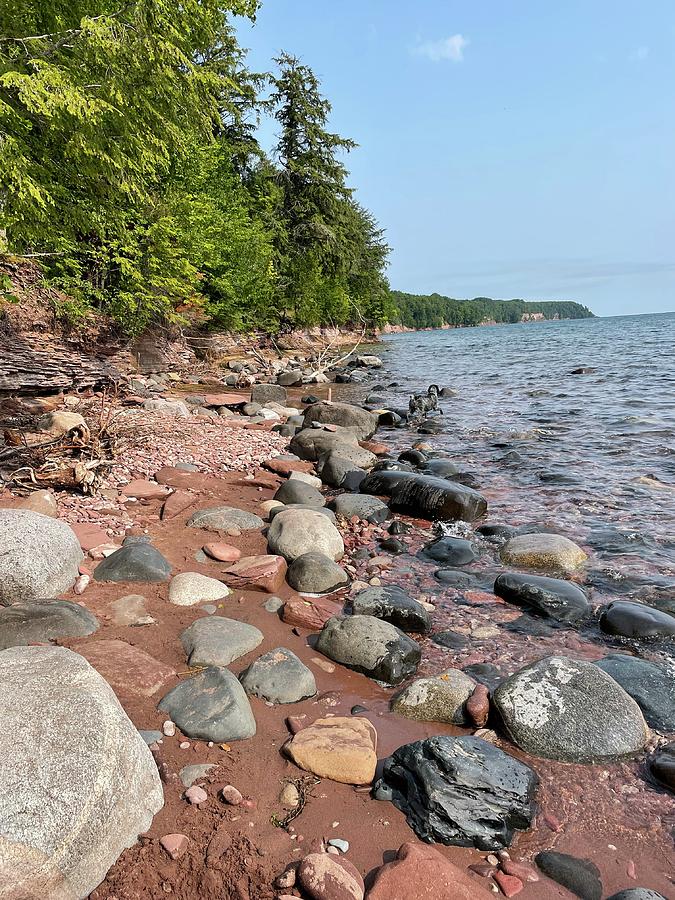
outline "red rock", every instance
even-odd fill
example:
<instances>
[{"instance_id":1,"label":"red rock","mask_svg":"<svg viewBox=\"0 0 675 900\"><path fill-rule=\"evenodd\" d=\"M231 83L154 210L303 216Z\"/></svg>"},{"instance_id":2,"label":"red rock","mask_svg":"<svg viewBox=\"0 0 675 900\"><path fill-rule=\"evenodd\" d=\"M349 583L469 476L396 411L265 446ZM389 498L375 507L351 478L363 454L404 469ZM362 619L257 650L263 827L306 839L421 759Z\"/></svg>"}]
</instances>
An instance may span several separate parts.
<instances>
[{"instance_id":1,"label":"red rock","mask_svg":"<svg viewBox=\"0 0 675 900\"><path fill-rule=\"evenodd\" d=\"M464 600L474 605L495 604L501 604L505 603L502 599L491 593L480 591L469 591L461 593L461 595Z\"/></svg>"},{"instance_id":2,"label":"red rock","mask_svg":"<svg viewBox=\"0 0 675 900\"><path fill-rule=\"evenodd\" d=\"M207 555L216 560L226 562L236 562L241 559L241 551L237 548L223 542L215 542L204 545L202 549Z\"/></svg>"},{"instance_id":3,"label":"red rock","mask_svg":"<svg viewBox=\"0 0 675 900\"><path fill-rule=\"evenodd\" d=\"M110 685L118 696L136 696L149 697L153 695L171 679L175 677L175 672L171 667L160 662L138 648L120 640L101 640L78 646L78 653L86 659Z\"/></svg>"},{"instance_id":4,"label":"red rock","mask_svg":"<svg viewBox=\"0 0 675 900\"><path fill-rule=\"evenodd\" d=\"M75 523L70 525L78 540L83 551L86 552L103 544L109 543L110 539L106 531L99 527L88 523Z\"/></svg>"},{"instance_id":5,"label":"red rock","mask_svg":"<svg viewBox=\"0 0 675 900\"><path fill-rule=\"evenodd\" d=\"M341 613L343 609L341 605L325 598L311 598L292 597L284 603L281 619L288 624L298 626L313 631L320 631L328 619Z\"/></svg>"},{"instance_id":6,"label":"red rock","mask_svg":"<svg viewBox=\"0 0 675 900\"><path fill-rule=\"evenodd\" d=\"M263 467L280 475L287 475L295 471L299 472L314 473L314 464L308 461L294 460L286 460L273 457L262 463Z\"/></svg>"},{"instance_id":7,"label":"red rock","mask_svg":"<svg viewBox=\"0 0 675 900\"><path fill-rule=\"evenodd\" d=\"M189 843L189 839L185 834L168 834L160 838L160 844L172 859L179 859L186 851Z\"/></svg>"},{"instance_id":8,"label":"red rock","mask_svg":"<svg viewBox=\"0 0 675 900\"><path fill-rule=\"evenodd\" d=\"M246 403L250 401L250 395L245 395L234 393L216 393L214 394L208 394L204 395L204 405L208 407L237 406Z\"/></svg>"},{"instance_id":9,"label":"red rock","mask_svg":"<svg viewBox=\"0 0 675 900\"><path fill-rule=\"evenodd\" d=\"M252 588L274 593L278 591L284 583L287 570L287 563L283 557L274 555L247 557L241 559L227 570L222 576L222 581L229 586L237 588Z\"/></svg>"},{"instance_id":10,"label":"red rock","mask_svg":"<svg viewBox=\"0 0 675 900\"><path fill-rule=\"evenodd\" d=\"M185 791L185 797L191 805L200 805L208 800L208 794L203 788L197 785L193 785Z\"/></svg>"},{"instance_id":11,"label":"red rock","mask_svg":"<svg viewBox=\"0 0 675 900\"><path fill-rule=\"evenodd\" d=\"M299 866L297 875L299 884L311 900L363 900L365 890L363 880L357 869L344 857L337 858L326 853L311 853L303 859Z\"/></svg>"},{"instance_id":12,"label":"red rock","mask_svg":"<svg viewBox=\"0 0 675 900\"><path fill-rule=\"evenodd\" d=\"M496 867L486 862L482 863L476 863L469 866L469 869L477 874L483 878L487 878L492 876L496 869Z\"/></svg>"},{"instance_id":13,"label":"red rock","mask_svg":"<svg viewBox=\"0 0 675 900\"><path fill-rule=\"evenodd\" d=\"M180 490L175 490L166 500L163 506L161 515L163 520L174 518L189 509L196 504L198 497L194 494Z\"/></svg>"},{"instance_id":14,"label":"red rock","mask_svg":"<svg viewBox=\"0 0 675 900\"><path fill-rule=\"evenodd\" d=\"M501 868L506 874L514 876L525 882L539 882L539 875L535 869L526 862L519 862L509 859L504 859L501 863Z\"/></svg>"},{"instance_id":15,"label":"red rock","mask_svg":"<svg viewBox=\"0 0 675 900\"><path fill-rule=\"evenodd\" d=\"M493 877L499 886L503 894L507 897L513 897L522 891L524 886L522 881L518 877L499 871L497 871Z\"/></svg>"},{"instance_id":16,"label":"red rock","mask_svg":"<svg viewBox=\"0 0 675 900\"><path fill-rule=\"evenodd\" d=\"M367 450L377 456L384 455L390 452L390 448L385 444L380 442L370 440L368 441L360 441L359 444L362 448Z\"/></svg>"},{"instance_id":17,"label":"red rock","mask_svg":"<svg viewBox=\"0 0 675 900\"><path fill-rule=\"evenodd\" d=\"M275 490L280 486L280 480L276 475L268 473L261 472L252 479L242 479L239 483L245 486L263 487L264 488Z\"/></svg>"},{"instance_id":18,"label":"red rock","mask_svg":"<svg viewBox=\"0 0 675 900\"><path fill-rule=\"evenodd\" d=\"M479 882L463 870L453 864L434 848L413 842L406 842L399 848L396 860L381 867L377 870L366 900L485 900L492 897L491 893L482 888Z\"/></svg>"},{"instance_id":19,"label":"red rock","mask_svg":"<svg viewBox=\"0 0 675 900\"><path fill-rule=\"evenodd\" d=\"M558 818L553 814L549 812L543 812L543 820L549 829L555 832L560 832L562 828L562 824Z\"/></svg>"},{"instance_id":20,"label":"red rock","mask_svg":"<svg viewBox=\"0 0 675 900\"><path fill-rule=\"evenodd\" d=\"M163 485L142 479L132 481L121 489L121 494L126 497L134 497L143 500L165 499L169 495L170 489Z\"/></svg>"},{"instance_id":21,"label":"red rock","mask_svg":"<svg viewBox=\"0 0 675 900\"><path fill-rule=\"evenodd\" d=\"M482 684L477 684L472 694L466 702L465 707L466 713L477 727L482 727L486 724L488 717L490 708L488 688Z\"/></svg>"}]
</instances>

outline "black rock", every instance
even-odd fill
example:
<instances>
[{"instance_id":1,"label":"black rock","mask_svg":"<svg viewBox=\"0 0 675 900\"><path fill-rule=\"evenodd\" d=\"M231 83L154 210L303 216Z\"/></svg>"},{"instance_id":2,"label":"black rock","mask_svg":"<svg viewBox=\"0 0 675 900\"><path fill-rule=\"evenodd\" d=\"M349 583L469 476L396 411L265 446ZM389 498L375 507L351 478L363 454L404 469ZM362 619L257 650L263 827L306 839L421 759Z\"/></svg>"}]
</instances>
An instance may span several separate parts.
<instances>
[{"instance_id":1,"label":"black rock","mask_svg":"<svg viewBox=\"0 0 675 900\"><path fill-rule=\"evenodd\" d=\"M672 675L659 665L625 654L612 654L596 662L599 667L613 678L639 705L647 722L650 726L659 730L669 732L675 731L675 680Z\"/></svg>"},{"instance_id":2,"label":"black rock","mask_svg":"<svg viewBox=\"0 0 675 900\"><path fill-rule=\"evenodd\" d=\"M579 367L574 369L569 372L570 375L578 375L591 374L597 372L597 368L593 367Z\"/></svg>"},{"instance_id":3,"label":"black rock","mask_svg":"<svg viewBox=\"0 0 675 900\"><path fill-rule=\"evenodd\" d=\"M100 562L94 571L94 580L101 582L126 582L155 583L167 581L171 573L171 565L159 551L150 544L148 539L135 541L127 538L121 548Z\"/></svg>"},{"instance_id":4,"label":"black rock","mask_svg":"<svg viewBox=\"0 0 675 900\"><path fill-rule=\"evenodd\" d=\"M350 711L351 715L360 715L363 713L368 711L368 709L361 705L357 704L352 707Z\"/></svg>"},{"instance_id":5,"label":"black rock","mask_svg":"<svg viewBox=\"0 0 675 900\"><path fill-rule=\"evenodd\" d=\"M439 569L434 573L434 577L443 584L451 587L460 588L466 588L475 584L476 580L475 576L460 570L448 568L449 569Z\"/></svg>"},{"instance_id":6,"label":"black rock","mask_svg":"<svg viewBox=\"0 0 675 900\"><path fill-rule=\"evenodd\" d=\"M397 460L410 463L415 466L422 466L427 461L428 457L424 452L418 450L410 449L400 453Z\"/></svg>"},{"instance_id":7,"label":"black rock","mask_svg":"<svg viewBox=\"0 0 675 900\"><path fill-rule=\"evenodd\" d=\"M437 434L441 433L445 430L440 421L431 419L424 422L417 428L417 432L421 434Z\"/></svg>"},{"instance_id":8,"label":"black rock","mask_svg":"<svg viewBox=\"0 0 675 900\"><path fill-rule=\"evenodd\" d=\"M499 524L493 524L489 525L481 525L476 530L480 535L488 539L492 538L503 539L507 540L515 535L517 529L512 526Z\"/></svg>"},{"instance_id":9,"label":"black rock","mask_svg":"<svg viewBox=\"0 0 675 900\"><path fill-rule=\"evenodd\" d=\"M463 667L462 671L474 678L474 680L486 686L492 691L500 684L504 677L494 665L489 663L474 663Z\"/></svg>"},{"instance_id":10,"label":"black rock","mask_svg":"<svg viewBox=\"0 0 675 900\"><path fill-rule=\"evenodd\" d=\"M472 546L468 540L448 536L444 536L426 545L420 552L419 556L424 559L430 560L450 566L460 566L469 564L477 558Z\"/></svg>"},{"instance_id":11,"label":"black rock","mask_svg":"<svg viewBox=\"0 0 675 900\"><path fill-rule=\"evenodd\" d=\"M406 632L425 633L429 631L431 626L431 617L428 611L418 602L397 585L387 585L369 587L357 594L352 600L352 608L355 615L373 616L388 622Z\"/></svg>"},{"instance_id":12,"label":"black rock","mask_svg":"<svg viewBox=\"0 0 675 900\"><path fill-rule=\"evenodd\" d=\"M432 635L432 641L439 646L448 649L463 649L469 645L468 637L460 633L449 630Z\"/></svg>"},{"instance_id":13,"label":"black rock","mask_svg":"<svg viewBox=\"0 0 675 900\"><path fill-rule=\"evenodd\" d=\"M515 831L530 828L535 812L534 797L538 778L528 766L509 756L493 745L475 737L435 736L399 747L384 763L383 774L376 787L377 792L390 790L392 801L406 816L407 822L420 839L430 843L435 842L475 848L485 851L499 850L510 845Z\"/></svg>"},{"instance_id":14,"label":"black rock","mask_svg":"<svg viewBox=\"0 0 675 900\"><path fill-rule=\"evenodd\" d=\"M360 487L367 473L363 470L359 468L353 468L346 471L340 486L347 492L355 493L360 491Z\"/></svg>"},{"instance_id":15,"label":"black rock","mask_svg":"<svg viewBox=\"0 0 675 900\"><path fill-rule=\"evenodd\" d=\"M536 855L535 861L540 870L550 878L583 900L601 900L603 891L599 870L591 861L574 857L566 854L553 851L544 851Z\"/></svg>"},{"instance_id":16,"label":"black rock","mask_svg":"<svg viewBox=\"0 0 675 900\"><path fill-rule=\"evenodd\" d=\"M535 637L545 637L549 636L553 633L554 629L543 621L524 614L517 619L507 623L503 627L508 631L518 634L522 634Z\"/></svg>"},{"instance_id":17,"label":"black rock","mask_svg":"<svg viewBox=\"0 0 675 900\"><path fill-rule=\"evenodd\" d=\"M319 398L313 395L305 395L301 400L302 404L312 405L321 402Z\"/></svg>"},{"instance_id":18,"label":"black rock","mask_svg":"<svg viewBox=\"0 0 675 900\"><path fill-rule=\"evenodd\" d=\"M675 740L663 746L657 750L649 760L649 770L653 776L659 783L668 788L671 792L675 793Z\"/></svg>"},{"instance_id":19,"label":"black rock","mask_svg":"<svg viewBox=\"0 0 675 900\"><path fill-rule=\"evenodd\" d=\"M506 573L498 576L494 585L494 594L531 612L562 622L578 622L588 617L591 610L585 594L578 586L563 580L539 576Z\"/></svg>"},{"instance_id":20,"label":"black rock","mask_svg":"<svg viewBox=\"0 0 675 900\"><path fill-rule=\"evenodd\" d=\"M454 480L454 477L460 474L461 470L457 464L446 458L431 458L422 464L424 473L439 477Z\"/></svg>"},{"instance_id":21,"label":"black rock","mask_svg":"<svg viewBox=\"0 0 675 900\"><path fill-rule=\"evenodd\" d=\"M487 501L482 495L472 489L462 485L432 476L399 471L378 471L368 474L361 486L361 492L379 495L390 496L392 509L422 518L473 521L479 518L487 512Z\"/></svg>"},{"instance_id":22,"label":"black rock","mask_svg":"<svg viewBox=\"0 0 675 900\"><path fill-rule=\"evenodd\" d=\"M395 520L388 526L388 532L393 535L400 534L409 534L412 530L412 526L408 523L404 522L400 520Z\"/></svg>"},{"instance_id":23,"label":"black rock","mask_svg":"<svg viewBox=\"0 0 675 900\"><path fill-rule=\"evenodd\" d=\"M675 617L667 613L642 604L628 601L618 600L609 604L603 611L600 617L600 629L606 633L629 638L646 639L655 639L675 636Z\"/></svg>"},{"instance_id":24,"label":"black rock","mask_svg":"<svg viewBox=\"0 0 675 900\"><path fill-rule=\"evenodd\" d=\"M667 900L663 895L650 889L642 888L629 888L612 895L606 900Z\"/></svg>"},{"instance_id":25,"label":"black rock","mask_svg":"<svg viewBox=\"0 0 675 900\"><path fill-rule=\"evenodd\" d=\"M378 421L379 425L387 427L397 427L403 423L402 417L396 412L392 410L384 410L378 414Z\"/></svg>"},{"instance_id":26,"label":"black rock","mask_svg":"<svg viewBox=\"0 0 675 900\"><path fill-rule=\"evenodd\" d=\"M387 552L397 555L407 551L407 545L403 542L393 537L381 539L380 544L381 549Z\"/></svg>"}]
</instances>

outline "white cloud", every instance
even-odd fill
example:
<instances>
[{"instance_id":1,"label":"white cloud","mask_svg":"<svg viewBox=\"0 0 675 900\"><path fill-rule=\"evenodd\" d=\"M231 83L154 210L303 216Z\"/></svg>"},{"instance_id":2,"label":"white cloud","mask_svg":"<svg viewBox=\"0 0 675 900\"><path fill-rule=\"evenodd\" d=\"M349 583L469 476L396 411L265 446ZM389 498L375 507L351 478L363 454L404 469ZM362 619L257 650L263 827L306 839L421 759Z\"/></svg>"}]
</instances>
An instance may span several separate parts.
<instances>
[{"instance_id":1,"label":"white cloud","mask_svg":"<svg viewBox=\"0 0 675 900\"><path fill-rule=\"evenodd\" d=\"M415 54L425 57L433 62L439 62L447 60L457 63L462 62L464 57L464 49L469 44L469 40L460 34L456 34L448 38L420 43L414 49Z\"/></svg>"},{"instance_id":2,"label":"white cloud","mask_svg":"<svg viewBox=\"0 0 675 900\"><path fill-rule=\"evenodd\" d=\"M643 61L648 58L649 52L649 47L642 45L631 51L629 58L633 61Z\"/></svg>"}]
</instances>

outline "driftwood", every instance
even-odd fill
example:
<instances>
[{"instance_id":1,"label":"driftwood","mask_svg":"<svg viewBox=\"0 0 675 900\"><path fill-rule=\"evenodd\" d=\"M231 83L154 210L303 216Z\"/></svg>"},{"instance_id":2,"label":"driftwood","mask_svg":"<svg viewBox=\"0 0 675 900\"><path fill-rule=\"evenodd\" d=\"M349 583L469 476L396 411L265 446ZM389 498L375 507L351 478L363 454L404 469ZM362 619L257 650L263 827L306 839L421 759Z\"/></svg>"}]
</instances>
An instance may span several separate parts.
<instances>
[{"instance_id":1,"label":"driftwood","mask_svg":"<svg viewBox=\"0 0 675 900\"><path fill-rule=\"evenodd\" d=\"M62 347L49 347L47 340L40 347L37 341L28 342L24 338L12 335L0 336L0 393L25 394L58 392L64 390L78 390L97 387L118 379L119 375L111 365L103 358L68 350Z\"/></svg>"}]
</instances>

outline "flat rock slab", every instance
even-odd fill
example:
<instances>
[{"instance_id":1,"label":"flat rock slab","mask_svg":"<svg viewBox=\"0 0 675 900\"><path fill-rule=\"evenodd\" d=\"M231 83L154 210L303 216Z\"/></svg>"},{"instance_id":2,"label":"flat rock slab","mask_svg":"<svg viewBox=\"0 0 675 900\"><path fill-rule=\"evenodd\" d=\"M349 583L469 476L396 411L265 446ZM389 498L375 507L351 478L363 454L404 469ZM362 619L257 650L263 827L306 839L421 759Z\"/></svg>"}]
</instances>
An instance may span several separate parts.
<instances>
[{"instance_id":1,"label":"flat rock slab","mask_svg":"<svg viewBox=\"0 0 675 900\"><path fill-rule=\"evenodd\" d=\"M147 541L129 542L128 538L119 550L102 560L94 571L94 580L101 582L111 582L160 583L169 580L171 572L171 565L159 551Z\"/></svg>"},{"instance_id":2,"label":"flat rock slab","mask_svg":"<svg viewBox=\"0 0 675 900\"><path fill-rule=\"evenodd\" d=\"M249 624L220 616L199 619L181 633L180 639L188 658L188 665L195 667L226 666L238 658L256 649L263 640L264 636L260 630Z\"/></svg>"},{"instance_id":3,"label":"flat rock slab","mask_svg":"<svg viewBox=\"0 0 675 900\"><path fill-rule=\"evenodd\" d=\"M526 752L547 758L571 762L591 762L619 757L637 752L643 748L648 738L648 730L639 706L613 679L594 664L565 657L550 656L530 664L502 682L495 691L493 700L501 715L505 727L512 740Z\"/></svg>"},{"instance_id":4,"label":"flat rock slab","mask_svg":"<svg viewBox=\"0 0 675 900\"><path fill-rule=\"evenodd\" d=\"M431 628L431 617L429 611L397 585L388 585L384 586L372 586L358 593L352 600L352 608L355 615L373 616L388 622L406 632L427 633Z\"/></svg>"},{"instance_id":5,"label":"flat rock slab","mask_svg":"<svg viewBox=\"0 0 675 900\"><path fill-rule=\"evenodd\" d=\"M492 893L482 888L477 878L453 864L431 846L407 841L400 847L394 860L385 864L376 871L368 895L368 900L487 900L494 897Z\"/></svg>"},{"instance_id":6,"label":"flat rock slab","mask_svg":"<svg viewBox=\"0 0 675 900\"><path fill-rule=\"evenodd\" d=\"M17 647L0 653L0 805L3 811L0 826L0 894L6 897L60 900L89 897L123 850L135 844L140 833L146 832L165 801L157 767L145 742L125 713L111 688L81 655L59 647Z\"/></svg>"},{"instance_id":7,"label":"flat rock slab","mask_svg":"<svg viewBox=\"0 0 675 900\"><path fill-rule=\"evenodd\" d=\"M524 608L529 612L561 622L578 622L588 617L592 609L585 594L581 588L567 581L541 576L508 573L499 575L495 581L494 590L496 595L513 604Z\"/></svg>"},{"instance_id":8,"label":"flat rock slab","mask_svg":"<svg viewBox=\"0 0 675 900\"><path fill-rule=\"evenodd\" d=\"M99 546L110 542L110 538L105 530L97 526L86 523L74 523L70 525L83 551L87 552Z\"/></svg>"},{"instance_id":9,"label":"flat rock slab","mask_svg":"<svg viewBox=\"0 0 675 900\"><path fill-rule=\"evenodd\" d=\"M190 606L205 602L214 602L226 598L231 592L229 588L219 580L195 572L185 572L177 575L172 579L169 589L169 603L180 606Z\"/></svg>"},{"instance_id":10,"label":"flat rock slab","mask_svg":"<svg viewBox=\"0 0 675 900\"><path fill-rule=\"evenodd\" d=\"M110 608L112 612L112 620L115 625L124 626L130 626L134 627L155 624L156 620L148 613L146 606L146 598L141 595L135 595L131 594L117 599L110 604Z\"/></svg>"},{"instance_id":11,"label":"flat rock slab","mask_svg":"<svg viewBox=\"0 0 675 900\"><path fill-rule=\"evenodd\" d=\"M671 673L659 665L625 654L612 654L594 663L612 677L639 705L648 724L653 728L666 732L675 732L675 679Z\"/></svg>"},{"instance_id":12,"label":"flat rock slab","mask_svg":"<svg viewBox=\"0 0 675 900\"><path fill-rule=\"evenodd\" d=\"M98 630L99 623L95 616L85 608L74 602L62 600L46 600L39 602L16 603L8 607L0 607L0 651L11 647L46 642L56 639L87 636Z\"/></svg>"},{"instance_id":13,"label":"flat rock slab","mask_svg":"<svg viewBox=\"0 0 675 900\"><path fill-rule=\"evenodd\" d=\"M217 561L234 563L241 559L241 551L237 548L224 542L212 542L204 545L202 549L206 555Z\"/></svg>"},{"instance_id":14,"label":"flat rock slab","mask_svg":"<svg viewBox=\"0 0 675 900\"><path fill-rule=\"evenodd\" d=\"M276 704L294 703L312 696L316 695L316 685L313 673L301 661L294 653L286 648L279 647L261 656L244 672L240 676L240 680L247 693Z\"/></svg>"},{"instance_id":15,"label":"flat rock slab","mask_svg":"<svg viewBox=\"0 0 675 900\"><path fill-rule=\"evenodd\" d=\"M203 395L204 406L209 407L235 407L250 402L250 395L231 393L214 393Z\"/></svg>"},{"instance_id":16,"label":"flat rock slab","mask_svg":"<svg viewBox=\"0 0 675 900\"><path fill-rule=\"evenodd\" d=\"M151 697L177 675L175 670L166 664L162 663L140 649L121 640L101 640L83 645L77 650L110 685L118 697L132 696Z\"/></svg>"},{"instance_id":17,"label":"flat rock slab","mask_svg":"<svg viewBox=\"0 0 675 900\"><path fill-rule=\"evenodd\" d=\"M121 494L125 497L134 497L140 500L164 500L171 494L171 489L163 485L143 479L137 479L132 481L121 489Z\"/></svg>"},{"instance_id":18,"label":"flat rock slab","mask_svg":"<svg viewBox=\"0 0 675 900\"><path fill-rule=\"evenodd\" d=\"M298 472L311 473L315 470L312 462L295 459L295 460L278 457L273 457L262 463L263 467L279 475L286 476L293 472Z\"/></svg>"},{"instance_id":19,"label":"flat rock slab","mask_svg":"<svg viewBox=\"0 0 675 900\"><path fill-rule=\"evenodd\" d=\"M586 553L576 544L564 536L544 533L521 534L510 539L501 550L501 559L505 564L524 569L530 569L548 572L571 574L584 565L588 558Z\"/></svg>"},{"instance_id":20,"label":"flat rock slab","mask_svg":"<svg viewBox=\"0 0 675 900\"><path fill-rule=\"evenodd\" d=\"M163 698L158 708L167 714L187 737L214 742L225 742L248 739L256 733L256 725L246 693L237 679L228 669L221 667L211 667L183 681Z\"/></svg>"},{"instance_id":21,"label":"flat rock slab","mask_svg":"<svg viewBox=\"0 0 675 900\"><path fill-rule=\"evenodd\" d=\"M314 723L298 731L286 747L286 752L299 767L320 777L347 784L370 784L374 778L377 761L377 731L367 719L360 717L333 717L317 719Z\"/></svg>"},{"instance_id":22,"label":"flat rock slab","mask_svg":"<svg viewBox=\"0 0 675 900\"><path fill-rule=\"evenodd\" d=\"M342 613L342 605L326 598L315 598L291 597L284 603L281 616L282 620L290 625L297 626L312 631L320 631L328 620Z\"/></svg>"},{"instance_id":23,"label":"flat rock slab","mask_svg":"<svg viewBox=\"0 0 675 900\"><path fill-rule=\"evenodd\" d=\"M538 779L532 769L487 742L472 736L457 737L436 736L399 747L384 763L383 775L376 788L376 797L388 796L406 816L408 823L421 840L487 850L497 850L509 846L516 830L527 830L533 821L536 809L534 799Z\"/></svg>"},{"instance_id":24,"label":"flat rock slab","mask_svg":"<svg viewBox=\"0 0 675 900\"><path fill-rule=\"evenodd\" d=\"M263 555L242 558L227 569L222 576L224 582L234 588L250 588L265 591L272 594L277 592L285 582L285 578L288 566L284 558L278 555Z\"/></svg>"},{"instance_id":25,"label":"flat rock slab","mask_svg":"<svg viewBox=\"0 0 675 900\"><path fill-rule=\"evenodd\" d=\"M421 651L418 644L392 624L370 616L355 615L347 617L336 617L329 620L323 628L317 641L316 649L328 658L377 680L392 684L397 684L414 674L421 657Z\"/></svg>"},{"instance_id":26,"label":"flat rock slab","mask_svg":"<svg viewBox=\"0 0 675 900\"><path fill-rule=\"evenodd\" d=\"M199 498L197 494L182 490L174 490L167 498L163 505L161 515L162 520L170 520L180 515L195 506Z\"/></svg>"},{"instance_id":27,"label":"flat rock slab","mask_svg":"<svg viewBox=\"0 0 675 900\"><path fill-rule=\"evenodd\" d=\"M263 520L255 514L231 507L225 506L219 506L204 509L194 513L187 522L188 527L206 529L216 531L227 531L232 529L247 530L261 529L265 526Z\"/></svg>"}]
</instances>

